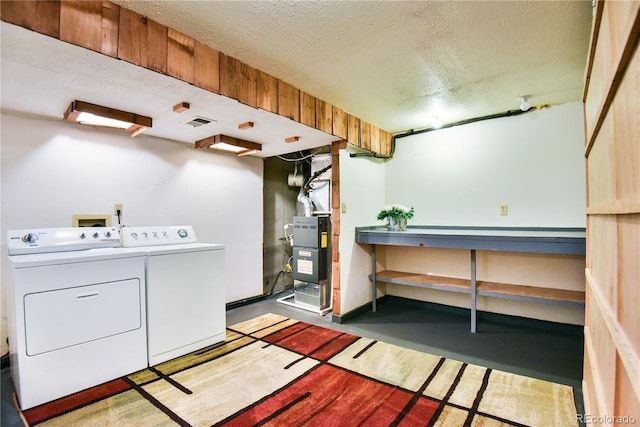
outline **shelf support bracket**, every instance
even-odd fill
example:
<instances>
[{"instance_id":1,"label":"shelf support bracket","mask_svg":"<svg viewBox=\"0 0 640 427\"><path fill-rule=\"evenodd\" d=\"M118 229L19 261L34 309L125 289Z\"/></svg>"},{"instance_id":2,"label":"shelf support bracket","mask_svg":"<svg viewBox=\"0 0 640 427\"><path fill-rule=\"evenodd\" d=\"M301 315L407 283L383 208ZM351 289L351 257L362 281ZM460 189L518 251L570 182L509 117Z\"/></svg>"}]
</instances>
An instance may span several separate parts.
<instances>
[{"instance_id":1,"label":"shelf support bracket","mask_svg":"<svg viewBox=\"0 0 640 427\"><path fill-rule=\"evenodd\" d=\"M476 275L476 250L471 248L471 312L471 332L476 333L477 320L476 305L477 290Z\"/></svg>"},{"instance_id":2,"label":"shelf support bracket","mask_svg":"<svg viewBox=\"0 0 640 427\"><path fill-rule=\"evenodd\" d=\"M371 248L371 258L372 262L371 273L371 284L372 306L372 311L376 313L376 298L377 294L376 289L376 245L372 243Z\"/></svg>"}]
</instances>

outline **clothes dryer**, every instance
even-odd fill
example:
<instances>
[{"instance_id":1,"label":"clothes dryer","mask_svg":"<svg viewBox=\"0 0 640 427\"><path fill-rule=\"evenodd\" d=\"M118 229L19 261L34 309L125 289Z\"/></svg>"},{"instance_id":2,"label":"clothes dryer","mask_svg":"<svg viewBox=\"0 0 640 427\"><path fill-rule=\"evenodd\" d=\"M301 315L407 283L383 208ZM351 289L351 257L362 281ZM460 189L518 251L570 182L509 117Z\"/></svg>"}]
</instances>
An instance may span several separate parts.
<instances>
[{"instance_id":1,"label":"clothes dryer","mask_svg":"<svg viewBox=\"0 0 640 427\"><path fill-rule=\"evenodd\" d=\"M27 409L134 372L147 367L145 277L145 260L142 251L126 251L120 248L119 232L113 227L96 227L90 228L72 227L66 228L15 230L8 232L8 253L12 266L12 276L8 288L8 310L9 342L11 373L20 407Z\"/></svg>"}]
</instances>

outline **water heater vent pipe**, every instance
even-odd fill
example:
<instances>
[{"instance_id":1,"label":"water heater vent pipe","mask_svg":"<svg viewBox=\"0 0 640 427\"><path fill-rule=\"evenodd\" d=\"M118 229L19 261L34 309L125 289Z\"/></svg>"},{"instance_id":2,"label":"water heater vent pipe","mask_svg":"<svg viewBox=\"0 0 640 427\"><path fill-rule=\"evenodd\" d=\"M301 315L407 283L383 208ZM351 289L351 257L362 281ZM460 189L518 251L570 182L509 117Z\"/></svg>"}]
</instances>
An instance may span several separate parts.
<instances>
[{"instance_id":1,"label":"water heater vent pipe","mask_svg":"<svg viewBox=\"0 0 640 427\"><path fill-rule=\"evenodd\" d=\"M312 216L312 203L309 197L304 195L302 188L301 190L297 197L297 201L303 205L304 209L304 217L308 217Z\"/></svg>"}]
</instances>

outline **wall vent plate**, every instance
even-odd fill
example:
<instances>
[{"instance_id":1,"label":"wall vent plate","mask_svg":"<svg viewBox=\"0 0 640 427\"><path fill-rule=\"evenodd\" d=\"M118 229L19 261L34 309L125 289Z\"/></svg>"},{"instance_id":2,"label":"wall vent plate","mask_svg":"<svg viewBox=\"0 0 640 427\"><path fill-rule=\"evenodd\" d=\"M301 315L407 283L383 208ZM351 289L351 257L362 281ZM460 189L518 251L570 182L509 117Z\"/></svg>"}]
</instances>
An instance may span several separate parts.
<instances>
[{"instance_id":1,"label":"wall vent plate","mask_svg":"<svg viewBox=\"0 0 640 427\"><path fill-rule=\"evenodd\" d=\"M190 125L194 127L197 127L205 125L215 121L215 120L199 116L197 116L193 118L193 119L186 123L186 124Z\"/></svg>"}]
</instances>

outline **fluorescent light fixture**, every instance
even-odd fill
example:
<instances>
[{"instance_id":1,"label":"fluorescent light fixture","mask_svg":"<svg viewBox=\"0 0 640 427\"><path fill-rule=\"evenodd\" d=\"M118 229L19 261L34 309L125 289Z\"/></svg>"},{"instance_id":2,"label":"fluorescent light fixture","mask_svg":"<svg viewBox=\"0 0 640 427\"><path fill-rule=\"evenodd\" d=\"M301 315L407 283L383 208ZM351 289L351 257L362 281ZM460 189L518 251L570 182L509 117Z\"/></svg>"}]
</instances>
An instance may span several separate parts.
<instances>
[{"instance_id":1,"label":"fluorescent light fixture","mask_svg":"<svg viewBox=\"0 0 640 427\"><path fill-rule=\"evenodd\" d=\"M85 124L92 125L117 128L126 129L131 126L131 123L99 116L89 113L81 112L75 121L81 124Z\"/></svg>"},{"instance_id":2,"label":"fluorescent light fixture","mask_svg":"<svg viewBox=\"0 0 640 427\"><path fill-rule=\"evenodd\" d=\"M113 128L126 130L133 138L152 126L152 118L131 113L101 106L81 101L75 100L69 106L64 115L64 120L81 124L95 126Z\"/></svg>"},{"instance_id":3,"label":"fluorescent light fixture","mask_svg":"<svg viewBox=\"0 0 640 427\"><path fill-rule=\"evenodd\" d=\"M238 156L242 156L252 154L258 151L261 151L261 144L232 137L220 134L200 140L195 143L195 148L208 148L208 147L220 150L234 153Z\"/></svg>"},{"instance_id":4,"label":"fluorescent light fixture","mask_svg":"<svg viewBox=\"0 0 640 427\"><path fill-rule=\"evenodd\" d=\"M233 145L225 143L219 143L212 145L211 148L219 149L220 150L238 153L246 150L246 148Z\"/></svg>"}]
</instances>

